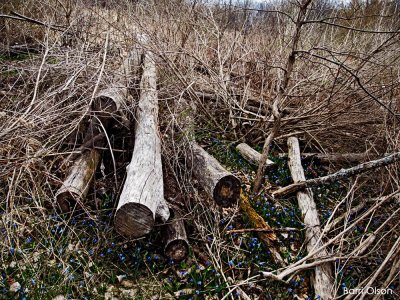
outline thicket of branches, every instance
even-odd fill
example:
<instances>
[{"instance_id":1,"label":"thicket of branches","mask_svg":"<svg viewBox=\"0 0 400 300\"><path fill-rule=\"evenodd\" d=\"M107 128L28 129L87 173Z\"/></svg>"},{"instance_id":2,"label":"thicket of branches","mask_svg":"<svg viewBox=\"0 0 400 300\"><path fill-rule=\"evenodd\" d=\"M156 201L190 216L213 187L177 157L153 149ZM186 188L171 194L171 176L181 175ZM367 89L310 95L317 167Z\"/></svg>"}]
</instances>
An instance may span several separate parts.
<instances>
[{"instance_id":1,"label":"thicket of branches","mask_svg":"<svg viewBox=\"0 0 400 300\"><path fill-rule=\"evenodd\" d=\"M150 36L149 49L157 56L160 114L164 166L169 185L167 194L187 211L186 218L193 228L192 239L202 245L215 268L221 270L232 249L217 224L221 218L237 219L238 208L223 212L208 203L191 179L191 170L183 158L188 140L182 134L177 102L184 98L197 106L195 133L198 141L207 148L215 137L230 145L244 142L263 150L263 159L287 152L286 139L292 136L300 138L301 152L338 153L366 153L366 160L400 151L399 49L400 15L397 1L352 1L345 5L327 1L288 1L254 4L249 1L224 1L218 2L169 0L157 1L129 1L49 0L45 1L6 1L0 5L0 161L1 259L2 269L7 270L15 249L22 249L26 236L36 236L38 240L34 252L22 252L20 260L30 261L39 253L66 266L70 264L66 255L50 251L65 242L74 244L82 231L65 220L58 222L71 230L51 245L44 242L49 231L55 193L68 167L62 160L76 151L83 141L83 133L88 121L88 106L97 91L111 82L117 67L132 47L137 44L136 35L139 31ZM399 164L354 177L341 183L344 193L338 198L328 195L330 208L334 212L324 226L324 241L330 255L324 259L335 263L337 298L341 295L342 269L348 265L354 266L355 286L394 287L398 290L400 256L399 237ZM130 78L131 95L109 140L115 155L105 154L103 174L99 171L90 195L85 213L94 221L99 210L98 198L108 194L115 203L132 150L132 131L137 100L137 78ZM297 261L264 278L260 275L223 279L230 294L236 289L246 291L246 285L262 286L271 279L288 282L303 269ZM235 169L236 173L247 179L247 192L261 192L271 199L262 162L256 175ZM37 277L44 281L48 261L36 261ZM116 235L110 230L111 217L103 232L96 230L105 243ZM320 262L311 256L301 259L309 264L304 269L311 268ZM99 280L86 280L87 290L97 285ZM81 255L92 261L90 250L83 248ZM332 172L344 166L330 163L327 170ZM276 205L285 205L286 199L276 199ZM82 292L74 291L75 297L82 296ZM211 234L216 242L207 242ZM135 241L128 241L130 247L135 247ZM96 277L103 280L105 272Z\"/></svg>"}]
</instances>

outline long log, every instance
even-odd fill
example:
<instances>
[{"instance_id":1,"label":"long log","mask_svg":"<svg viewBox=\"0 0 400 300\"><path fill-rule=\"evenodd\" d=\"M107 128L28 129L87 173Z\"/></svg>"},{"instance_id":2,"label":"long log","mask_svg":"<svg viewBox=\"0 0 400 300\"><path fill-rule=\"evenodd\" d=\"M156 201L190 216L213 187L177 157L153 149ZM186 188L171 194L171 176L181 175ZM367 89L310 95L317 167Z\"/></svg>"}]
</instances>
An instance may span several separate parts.
<instances>
[{"instance_id":1,"label":"long log","mask_svg":"<svg viewBox=\"0 0 400 300\"><path fill-rule=\"evenodd\" d=\"M239 179L231 173L226 170L219 162L195 142L191 142L190 147L191 151L192 169L193 174L203 188L214 200L219 206L226 207L230 207L234 205L238 202L240 195L240 186L241 184Z\"/></svg>"},{"instance_id":2,"label":"long log","mask_svg":"<svg viewBox=\"0 0 400 300\"><path fill-rule=\"evenodd\" d=\"M164 227L164 235L163 233L164 241L164 253L176 262L179 262L185 259L189 253L189 243L187 237L185 228L184 221L180 213L175 209L171 211L171 220L166 223Z\"/></svg>"},{"instance_id":3,"label":"long log","mask_svg":"<svg viewBox=\"0 0 400 300\"><path fill-rule=\"evenodd\" d=\"M359 174L378 168L386 166L394 163L400 160L400 152L397 152L388 156L378 159L363 163L351 168L339 170L338 172L325 176L318 178L307 180L305 179L282 188L272 193L273 197L280 197L300 190L306 188L318 186L326 184L340 180Z\"/></svg>"},{"instance_id":4,"label":"long log","mask_svg":"<svg viewBox=\"0 0 400 300\"><path fill-rule=\"evenodd\" d=\"M306 230L305 234L307 243L307 251L310 252L318 248L322 245L320 240L321 234L320 223L316 207L311 189L297 192L297 196L298 204L302 214L304 223ZM311 282L312 282L315 291L315 295L319 295L323 299L334 299L334 279L331 264L326 263L315 267ZM289 159L288 165L294 182L304 181L305 177L303 168L301 164L300 151L298 139L294 137L290 137L288 140L289 154L288 153ZM326 257L328 254L325 249L315 255L319 257Z\"/></svg>"},{"instance_id":5,"label":"long log","mask_svg":"<svg viewBox=\"0 0 400 300\"><path fill-rule=\"evenodd\" d=\"M127 174L125 183L121 193L114 220L114 225L117 231L122 235L129 237L140 237L150 232L154 226L156 213L159 206L166 207L164 203L163 178L161 156L161 142L158 131L158 96L156 88L156 68L154 58L152 53L146 52L144 56L142 79L141 77L140 88L141 92L136 117L136 121L135 144L132 159L127 168Z\"/></svg>"},{"instance_id":6,"label":"long log","mask_svg":"<svg viewBox=\"0 0 400 300\"><path fill-rule=\"evenodd\" d=\"M239 153L249 162L254 165L258 165L261 159L261 153L260 153L245 143L242 143L238 145L237 144L236 148ZM274 165L274 162L268 159L267 162L267 167L270 166Z\"/></svg>"}]
</instances>

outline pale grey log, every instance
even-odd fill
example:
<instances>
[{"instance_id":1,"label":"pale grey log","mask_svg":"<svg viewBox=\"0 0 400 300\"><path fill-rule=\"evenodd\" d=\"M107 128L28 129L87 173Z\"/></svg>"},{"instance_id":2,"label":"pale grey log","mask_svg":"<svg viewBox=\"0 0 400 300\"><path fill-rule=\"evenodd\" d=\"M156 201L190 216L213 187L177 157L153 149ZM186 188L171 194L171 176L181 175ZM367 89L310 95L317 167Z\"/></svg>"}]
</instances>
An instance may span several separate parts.
<instances>
[{"instance_id":1,"label":"pale grey log","mask_svg":"<svg viewBox=\"0 0 400 300\"><path fill-rule=\"evenodd\" d=\"M213 157L195 142L191 142L190 145L191 153L189 153L193 166L193 174L203 188L215 201L219 205L223 207L230 207L234 205L238 202L240 195L240 182L238 178L229 172Z\"/></svg>"},{"instance_id":2,"label":"pale grey log","mask_svg":"<svg viewBox=\"0 0 400 300\"><path fill-rule=\"evenodd\" d=\"M61 188L57 192L55 196L56 202L63 213L64 212L68 212L77 205L81 206L87 194L101 156L99 150L95 149L82 152L80 156L75 160L66 177Z\"/></svg>"},{"instance_id":3,"label":"pale grey log","mask_svg":"<svg viewBox=\"0 0 400 300\"><path fill-rule=\"evenodd\" d=\"M117 231L121 234L128 237L140 237L150 232L154 225L157 208L163 203L164 199L161 154L161 143L158 130L158 97L156 87L156 68L154 58L150 52L146 52L144 56L143 71L140 85L141 93L136 115L136 121L135 144L132 159L127 168L127 177L122 191L120 197L115 216L114 224Z\"/></svg>"},{"instance_id":4,"label":"pale grey log","mask_svg":"<svg viewBox=\"0 0 400 300\"><path fill-rule=\"evenodd\" d=\"M258 165L262 155L257 151L245 143L242 143L238 145L237 144L236 148L239 153L249 162L255 165ZM267 162L267 166L271 166L274 165L274 162L268 159Z\"/></svg>"},{"instance_id":5,"label":"pale grey log","mask_svg":"<svg viewBox=\"0 0 400 300\"><path fill-rule=\"evenodd\" d=\"M172 216L170 221L165 225L163 234L164 240L164 251L167 256L171 258L176 262L179 262L186 258L189 252L189 243L187 237L183 218L178 212L177 210L173 210Z\"/></svg>"},{"instance_id":6,"label":"pale grey log","mask_svg":"<svg viewBox=\"0 0 400 300\"><path fill-rule=\"evenodd\" d=\"M307 250L309 253L322 246L320 239L321 234L320 223L316 206L314 201L312 192L309 188L305 190L297 192L297 198L299 207L301 211L306 229L305 233L307 245ZM326 263L315 267L314 273L311 281L314 287L315 295L319 295L323 300L334 299L334 285L333 268L331 264ZM291 136L288 140L288 155L289 159L288 164L294 182L304 181L305 177L303 168L301 164L299 143L297 138ZM317 257L327 257L328 254L325 248L316 254Z\"/></svg>"}]
</instances>

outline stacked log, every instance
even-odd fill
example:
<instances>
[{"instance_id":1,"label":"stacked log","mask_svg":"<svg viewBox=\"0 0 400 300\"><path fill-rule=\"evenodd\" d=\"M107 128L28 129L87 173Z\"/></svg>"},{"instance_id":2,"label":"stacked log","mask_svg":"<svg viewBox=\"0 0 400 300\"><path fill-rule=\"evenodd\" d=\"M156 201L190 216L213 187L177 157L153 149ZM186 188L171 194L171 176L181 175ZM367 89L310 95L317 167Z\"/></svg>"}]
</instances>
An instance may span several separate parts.
<instances>
[{"instance_id":1,"label":"stacked log","mask_svg":"<svg viewBox=\"0 0 400 300\"><path fill-rule=\"evenodd\" d=\"M164 236L164 253L174 261L179 262L186 258L189 253L189 243L187 237L183 218L177 209L173 209L171 212L171 216L170 221L167 222L164 227L163 238Z\"/></svg>"},{"instance_id":2,"label":"stacked log","mask_svg":"<svg viewBox=\"0 0 400 300\"><path fill-rule=\"evenodd\" d=\"M91 118L90 125L85 135L84 143L78 150L81 154L66 159L73 162L61 187L57 192L55 196L55 200L58 207L62 212L66 213L77 207L82 207L102 155L102 151L97 148L106 146L106 134L102 131L110 129L114 117L128 97L127 79L131 72L132 58L137 56L136 50L131 52L129 56L123 62L116 73L115 79L111 85L97 93L91 104Z\"/></svg>"},{"instance_id":3,"label":"stacked log","mask_svg":"<svg viewBox=\"0 0 400 300\"><path fill-rule=\"evenodd\" d=\"M128 237L140 237L150 232L154 226L157 208L163 219L169 219L169 211L164 199L162 166L161 157L161 143L158 131L158 97L156 87L156 68L154 58L152 53L148 51L144 54L142 78L140 84L140 88L141 92L136 117L135 145L131 162L128 166L126 180L122 191L120 197L115 216L114 225L117 231L122 235Z\"/></svg>"}]
</instances>

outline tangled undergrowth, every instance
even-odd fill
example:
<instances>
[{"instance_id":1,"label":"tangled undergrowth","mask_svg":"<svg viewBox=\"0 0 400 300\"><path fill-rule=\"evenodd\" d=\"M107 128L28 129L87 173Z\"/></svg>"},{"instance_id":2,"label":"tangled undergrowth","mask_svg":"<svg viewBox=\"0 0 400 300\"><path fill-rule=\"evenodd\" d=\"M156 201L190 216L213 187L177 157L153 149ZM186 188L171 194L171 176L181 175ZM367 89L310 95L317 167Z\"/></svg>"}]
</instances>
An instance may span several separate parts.
<instances>
[{"instance_id":1,"label":"tangled undergrowth","mask_svg":"<svg viewBox=\"0 0 400 300\"><path fill-rule=\"evenodd\" d=\"M367 8L319 6L317 0L308 12L308 25L301 35L292 76L282 110L281 128L268 157L276 163L267 170L261 194L252 192L257 167L245 161L235 148L240 142L247 142L261 153L264 140L273 125L270 108L277 91L293 37L294 24L286 16L296 17L299 8L294 4L281 4L258 11L255 22L249 25L250 11L221 4L211 7L195 1L188 5L175 0L151 3L116 1L101 8L90 1L57 1L47 0L34 7L32 0L1 6L1 15L15 10L63 29L54 31L45 26L1 18L0 87L0 212L0 299L294 299L317 299L310 282L311 268L301 270L280 281L260 276L260 272L283 270L238 205L228 209L218 208L193 178L185 160L187 140L180 127L180 112L176 104L183 98L196 105L195 134L198 143L241 180L244 193L252 207L278 234L277 248L288 266L307 257L305 228L295 195L274 200L270 192L292 182L287 160L282 154L287 152L286 137L299 136L302 152L341 153L367 153L370 159L399 151L398 113L399 109L398 50L398 9L392 2L378 1L377 14L368 14ZM70 166L65 161L80 150L89 121L89 105L97 91L113 82L118 65L138 42L135 37L136 32L147 33L151 40L149 49L157 55L159 100L165 191L167 201L182 208L190 245L190 255L182 262L173 262L164 255L162 226L158 224L150 236L129 240L118 235L113 228L113 217L127 166L132 156L135 115L138 97L138 72L126 81L130 94L108 135L109 140L83 208L70 214L60 214L54 204L54 196ZM325 241L332 241L328 248L334 269L336 297L344 297L345 289L361 287L373 278L371 285L394 290L386 299L396 299L399 293L398 200L390 196L382 206L375 206L387 195L398 195L399 175L398 164L341 182L312 188ZM315 159L303 159L306 178L320 177L344 167L342 163L325 164ZM341 26L328 26L330 18Z\"/></svg>"}]
</instances>

